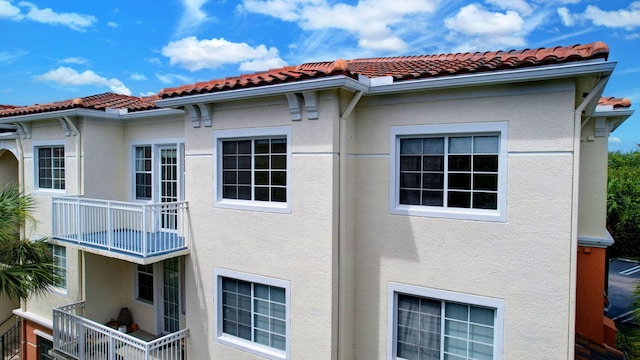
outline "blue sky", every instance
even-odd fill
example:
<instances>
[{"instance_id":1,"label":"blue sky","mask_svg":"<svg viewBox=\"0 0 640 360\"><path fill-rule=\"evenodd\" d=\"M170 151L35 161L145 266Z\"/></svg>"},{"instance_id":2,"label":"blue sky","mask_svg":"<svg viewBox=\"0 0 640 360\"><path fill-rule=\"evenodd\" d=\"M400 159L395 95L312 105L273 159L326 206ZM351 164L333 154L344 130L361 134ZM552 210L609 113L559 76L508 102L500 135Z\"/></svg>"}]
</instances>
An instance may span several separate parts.
<instances>
[{"instance_id":1,"label":"blue sky","mask_svg":"<svg viewBox=\"0 0 640 360\"><path fill-rule=\"evenodd\" d=\"M640 108L640 1L592 0L485 0L471 1L449 0L363 0L355 1L313 0L218 0L88 1L0 0L0 104L27 105L67 99L110 91L138 96L154 94L163 88L311 61L345 59L363 57L409 55L544 47L603 41L610 46L610 60L619 63L603 95L631 98L635 110ZM640 140L640 110L614 133L610 140L610 149L625 151L636 148Z\"/></svg>"}]
</instances>

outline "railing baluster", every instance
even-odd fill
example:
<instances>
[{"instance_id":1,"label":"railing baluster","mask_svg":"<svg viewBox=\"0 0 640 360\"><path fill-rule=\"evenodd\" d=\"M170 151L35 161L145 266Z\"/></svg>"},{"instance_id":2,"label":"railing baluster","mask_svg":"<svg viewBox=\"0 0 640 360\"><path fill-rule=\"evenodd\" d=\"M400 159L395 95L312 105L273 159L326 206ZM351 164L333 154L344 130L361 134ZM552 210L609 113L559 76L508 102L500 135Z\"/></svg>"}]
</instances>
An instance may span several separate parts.
<instances>
[{"instance_id":1,"label":"railing baluster","mask_svg":"<svg viewBox=\"0 0 640 360\"><path fill-rule=\"evenodd\" d=\"M113 247L113 241L112 237L115 229L114 229L113 225L112 210L111 202L107 202L107 246L110 251Z\"/></svg>"}]
</instances>

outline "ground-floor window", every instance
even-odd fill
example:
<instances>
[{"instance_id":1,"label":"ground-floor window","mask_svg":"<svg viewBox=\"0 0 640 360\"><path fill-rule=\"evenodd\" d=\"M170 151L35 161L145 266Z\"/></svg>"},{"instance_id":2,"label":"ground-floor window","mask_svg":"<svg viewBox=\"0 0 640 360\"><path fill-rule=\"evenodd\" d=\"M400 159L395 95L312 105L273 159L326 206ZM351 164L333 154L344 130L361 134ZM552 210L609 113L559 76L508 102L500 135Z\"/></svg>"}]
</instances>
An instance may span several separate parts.
<instances>
[{"instance_id":1,"label":"ground-floor window","mask_svg":"<svg viewBox=\"0 0 640 360\"><path fill-rule=\"evenodd\" d=\"M37 336L38 360L54 360L54 357L50 356L49 354L49 350L53 349L53 345L52 341L40 336Z\"/></svg>"},{"instance_id":2,"label":"ground-floor window","mask_svg":"<svg viewBox=\"0 0 640 360\"><path fill-rule=\"evenodd\" d=\"M502 313L502 300L398 284L390 284L390 292L391 342L389 359L424 360L488 360L501 359Z\"/></svg>"}]
</instances>

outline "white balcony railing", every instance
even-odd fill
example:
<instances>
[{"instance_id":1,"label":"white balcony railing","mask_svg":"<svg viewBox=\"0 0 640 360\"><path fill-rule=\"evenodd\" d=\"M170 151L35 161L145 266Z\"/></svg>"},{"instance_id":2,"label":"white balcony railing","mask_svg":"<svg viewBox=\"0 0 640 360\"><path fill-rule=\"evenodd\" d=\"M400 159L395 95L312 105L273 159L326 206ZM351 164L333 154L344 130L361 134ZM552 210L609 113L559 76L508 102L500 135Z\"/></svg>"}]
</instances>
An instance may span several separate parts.
<instances>
[{"instance_id":1,"label":"white balcony railing","mask_svg":"<svg viewBox=\"0 0 640 360\"><path fill-rule=\"evenodd\" d=\"M187 213L187 202L175 202L148 204L112 201L77 197L56 197L52 199L53 238L82 245L145 258L168 253L188 248Z\"/></svg>"},{"instance_id":2,"label":"white balcony railing","mask_svg":"<svg viewBox=\"0 0 640 360\"><path fill-rule=\"evenodd\" d=\"M135 337L90 320L83 317L84 309L84 301L53 309L53 350L79 360L112 360L116 359L139 360L186 360L186 338L188 334L188 329L184 329L148 342L139 339Z\"/></svg>"}]
</instances>

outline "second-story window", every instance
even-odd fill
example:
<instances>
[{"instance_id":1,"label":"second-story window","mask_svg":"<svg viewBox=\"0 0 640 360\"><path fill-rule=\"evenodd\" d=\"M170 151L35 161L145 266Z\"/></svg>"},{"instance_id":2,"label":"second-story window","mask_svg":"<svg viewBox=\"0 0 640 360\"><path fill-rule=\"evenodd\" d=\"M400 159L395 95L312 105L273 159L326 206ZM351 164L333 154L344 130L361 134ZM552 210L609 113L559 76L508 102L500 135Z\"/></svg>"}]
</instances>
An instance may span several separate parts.
<instances>
[{"instance_id":1,"label":"second-story window","mask_svg":"<svg viewBox=\"0 0 640 360\"><path fill-rule=\"evenodd\" d=\"M36 184L39 189L65 190L65 154L63 145L56 145L54 146L42 146L36 147L37 165Z\"/></svg>"},{"instance_id":2,"label":"second-story window","mask_svg":"<svg viewBox=\"0 0 640 360\"><path fill-rule=\"evenodd\" d=\"M135 198L142 200L150 200L152 197L152 150L151 146L136 146L134 152L135 150Z\"/></svg>"},{"instance_id":3,"label":"second-story window","mask_svg":"<svg viewBox=\"0 0 640 360\"><path fill-rule=\"evenodd\" d=\"M214 132L214 140L216 152L215 161L215 174L214 181L216 188L215 207L276 212L289 212L291 200L291 127L266 127L268 128L221 130Z\"/></svg>"}]
</instances>

